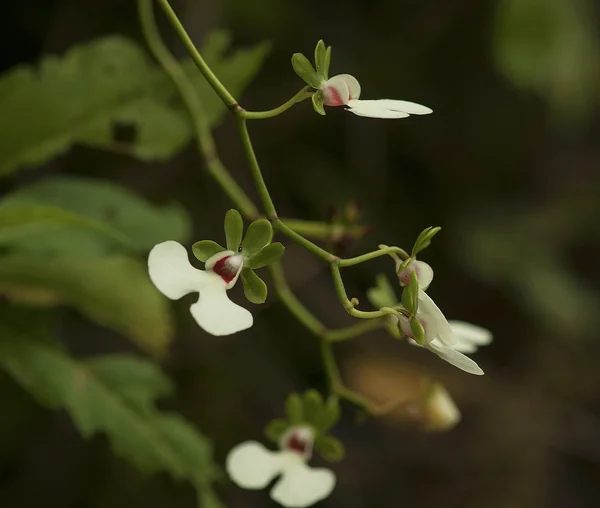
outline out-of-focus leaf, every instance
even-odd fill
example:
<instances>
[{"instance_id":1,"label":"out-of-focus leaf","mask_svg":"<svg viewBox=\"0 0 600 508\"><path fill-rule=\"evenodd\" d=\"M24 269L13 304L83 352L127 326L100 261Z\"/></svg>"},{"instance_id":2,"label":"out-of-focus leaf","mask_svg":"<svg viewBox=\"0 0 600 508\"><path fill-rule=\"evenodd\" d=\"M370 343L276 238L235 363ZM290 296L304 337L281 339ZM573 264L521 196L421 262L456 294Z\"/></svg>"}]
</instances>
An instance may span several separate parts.
<instances>
[{"instance_id":1,"label":"out-of-focus leaf","mask_svg":"<svg viewBox=\"0 0 600 508\"><path fill-rule=\"evenodd\" d=\"M393 307L399 304L398 299L388 278L383 274L378 274L376 277L376 283L375 287L369 288L367 291L367 298L372 305L378 309L385 307Z\"/></svg>"},{"instance_id":2,"label":"out-of-focus leaf","mask_svg":"<svg viewBox=\"0 0 600 508\"><path fill-rule=\"evenodd\" d=\"M165 350L172 336L172 319L167 301L159 294L150 281L145 265L138 260L122 256L112 256L95 259L79 259L75 257L63 257L47 259L37 256L12 254L0 258L0 293L14 300L39 305L71 305L87 317L128 337L141 348L154 355L161 355Z\"/></svg>"},{"instance_id":3,"label":"out-of-focus leaf","mask_svg":"<svg viewBox=\"0 0 600 508\"><path fill-rule=\"evenodd\" d=\"M85 230L80 227L61 227L59 231L54 228L44 231L40 228L36 237L13 238L11 245L20 250L47 255L59 253L70 253L74 255L102 255L114 248L114 242L107 241L106 235L98 235L98 229L112 231L135 250L146 251L156 244L166 240L186 241L190 231L190 222L186 212L178 205L159 207L152 205L139 196L125 188L103 180L97 179L70 177L57 177L44 180L22 188L13 193L0 202L0 219L6 208L16 206L41 206L56 207L80 215L82 220L94 221L97 226L95 231Z\"/></svg>"},{"instance_id":4,"label":"out-of-focus leaf","mask_svg":"<svg viewBox=\"0 0 600 508\"><path fill-rule=\"evenodd\" d=\"M600 46L595 30L593 6L588 0L503 0L499 3L496 21L496 31L495 50L497 62L501 69L517 86L534 91L546 97L552 108L562 119L575 120L587 117L600 97L598 82L600 75Z\"/></svg>"},{"instance_id":5,"label":"out-of-focus leaf","mask_svg":"<svg viewBox=\"0 0 600 508\"><path fill-rule=\"evenodd\" d=\"M53 408L64 407L69 413L75 425L84 437L88 438L100 432L106 433L116 454L130 462L145 473L167 472L177 478L187 479L198 485L208 482L214 477L215 467L213 463L210 443L179 415L159 412L152 408L150 401L164 394L169 382L156 366L149 364L143 366L144 361L113 357L88 361L76 361L45 337L37 337L26 322L9 317L0 321L0 365L24 388L43 404Z\"/></svg>"},{"instance_id":6,"label":"out-of-focus leaf","mask_svg":"<svg viewBox=\"0 0 600 508\"><path fill-rule=\"evenodd\" d=\"M143 48L133 41L120 36L108 36L91 42L75 46L61 57L45 56L37 66L23 65L15 67L0 77L0 175L25 167L39 165L69 149L75 142L129 155L144 160L167 160L180 151L191 138L193 131L188 112L182 107L176 87L162 69L151 61ZM257 73L268 51L268 45L262 44L225 55L230 37L224 32L216 32L209 37L203 48L203 54L215 73L235 96L239 95ZM208 124L214 127L227 111L189 58L180 62L191 79L203 103Z\"/></svg>"}]
</instances>

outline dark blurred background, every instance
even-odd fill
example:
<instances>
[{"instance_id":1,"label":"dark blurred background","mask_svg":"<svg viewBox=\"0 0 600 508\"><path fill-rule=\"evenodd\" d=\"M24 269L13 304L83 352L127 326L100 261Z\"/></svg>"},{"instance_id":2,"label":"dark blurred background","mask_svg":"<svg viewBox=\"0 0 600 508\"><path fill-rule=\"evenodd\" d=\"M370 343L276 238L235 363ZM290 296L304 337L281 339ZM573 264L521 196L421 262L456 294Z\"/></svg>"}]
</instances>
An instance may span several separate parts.
<instances>
[{"instance_id":1,"label":"dark blurred background","mask_svg":"<svg viewBox=\"0 0 600 508\"><path fill-rule=\"evenodd\" d=\"M423 227L439 224L443 229L422 258L434 266L436 277L430 292L448 317L477 323L493 331L496 340L475 356L487 376L471 377L431 355L391 339L383 330L335 347L349 386L385 402L409 387L415 368L445 384L460 408L464 419L452 432L433 434L388 419L357 422L355 409L347 407L335 434L346 443L347 459L334 467L339 485L323 505L349 508L403 506L423 508L589 508L600 506L600 263L600 220L599 3L574 0L413 0L302 2L267 0L173 0L173 4L193 38L199 42L212 28L230 28L237 46L269 40L273 48L262 71L240 102L250 110L268 109L281 103L303 86L289 65L292 52L311 53L318 38L333 46L332 74L351 73L362 83L362 98L400 98L431 106L434 115L393 121L370 120L329 108L326 118L313 113L308 100L276 119L251 123L251 133L268 183L282 216L326 220L333 210L357 204L370 233L357 242L345 242L344 254L356 255L384 243L409 247ZM287 392L326 386L316 340L294 321L271 293L267 305L255 308L256 325L248 332L225 338L207 337L190 318L187 299L177 304L178 335L164 366L177 382L177 397L164 404L178 409L214 440L219 461L236 442L260 437L265 423L280 415ZM13 508L188 507L195 503L192 489L165 476L146 478L111 453L104 438L83 441L65 414L42 410L6 376L0 374L0 506ZM195 238L222 238L222 217L230 204L203 170L201 158L192 146L169 164L144 164L126 157L78 147L36 171L22 172L1 184L5 190L47 174L64 173L98 176L125 184L158 203L180 200L194 217ZM134 1L22 0L4 3L0 20L0 68L37 60L44 53L62 53L71 45L113 32L140 38ZM327 266L290 244L284 260L293 288L321 320L334 327L351 323L334 296ZM123 351L133 346L66 309L63 314L63 335L75 353ZM221 154L233 174L254 197L249 172L230 120L215 132ZM393 276L391 262L382 259L345 271L348 292L367 307L365 293L380 271ZM218 489L229 507L272 506L266 492L246 492L225 482ZM179 56L184 52L160 15L164 35Z\"/></svg>"}]
</instances>

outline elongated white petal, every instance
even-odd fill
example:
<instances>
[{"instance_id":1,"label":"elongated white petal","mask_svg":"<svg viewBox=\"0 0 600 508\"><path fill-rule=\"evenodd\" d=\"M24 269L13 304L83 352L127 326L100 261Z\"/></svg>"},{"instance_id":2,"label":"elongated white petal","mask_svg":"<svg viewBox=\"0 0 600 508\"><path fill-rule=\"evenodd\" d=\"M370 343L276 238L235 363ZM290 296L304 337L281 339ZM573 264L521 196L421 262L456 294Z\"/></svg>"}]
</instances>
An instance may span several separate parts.
<instances>
[{"instance_id":1,"label":"elongated white petal","mask_svg":"<svg viewBox=\"0 0 600 508\"><path fill-rule=\"evenodd\" d=\"M357 115L368 117L390 119L404 118L414 114L427 114L433 112L430 108L414 103L403 101L386 99L374 100L355 100L351 99L348 103L349 111Z\"/></svg>"},{"instance_id":2,"label":"elongated white petal","mask_svg":"<svg viewBox=\"0 0 600 508\"><path fill-rule=\"evenodd\" d=\"M434 278L434 272L432 268L428 263L421 261L415 261L419 286L425 292Z\"/></svg>"},{"instance_id":3,"label":"elongated white petal","mask_svg":"<svg viewBox=\"0 0 600 508\"><path fill-rule=\"evenodd\" d=\"M159 291L169 298L176 300L192 292L199 292L206 284L210 283L207 273L192 266L189 261L187 250L180 244L174 241L167 241L154 246L149 255L148 262L149 276Z\"/></svg>"},{"instance_id":4,"label":"elongated white petal","mask_svg":"<svg viewBox=\"0 0 600 508\"><path fill-rule=\"evenodd\" d=\"M476 375L483 375L484 373L482 369L473 360L461 353L437 341L432 341L431 343L425 346L441 358L456 367L468 373Z\"/></svg>"},{"instance_id":5,"label":"elongated white petal","mask_svg":"<svg viewBox=\"0 0 600 508\"><path fill-rule=\"evenodd\" d=\"M440 339L445 345L452 346L458 342L450 326L443 313L431 298L421 289L419 291L419 313L422 313L427 321L431 321L436 333L436 337Z\"/></svg>"},{"instance_id":6,"label":"elongated white petal","mask_svg":"<svg viewBox=\"0 0 600 508\"><path fill-rule=\"evenodd\" d=\"M235 446L229 453L226 460L226 468L227 472L233 481L240 487L253 490L265 488L275 477L281 473L285 462L285 458L282 452L274 452L264 447L261 443L254 441L248 441Z\"/></svg>"},{"instance_id":7,"label":"elongated white petal","mask_svg":"<svg viewBox=\"0 0 600 508\"><path fill-rule=\"evenodd\" d=\"M301 461L299 462L289 462L283 472L282 477L276 484L271 492L271 498L286 508L301 508L310 506L330 495L334 488L336 481L334 473L328 469L324 468L311 468Z\"/></svg>"},{"instance_id":8,"label":"elongated white petal","mask_svg":"<svg viewBox=\"0 0 600 508\"><path fill-rule=\"evenodd\" d=\"M191 314L202 328L209 333L216 336L229 335L251 327L253 323L253 316L248 310L236 304L229 299L227 293L227 284L220 276L213 272L204 272L210 279L210 284L206 284L202 290L199 299L197 303L191 305L190 310Z\"/></svg>"},{"instance_id":9,"label":"elongated white petal","mask_svg":"<svg viewBox=\"0 0 600 508\"><path fill-rule=\"evenodd\" d=\"M487 345L491 343L493 338L491 332L485 328L462 321L450 320L449 323L457 340L457 344L453 346L455 350L465 353L475 352L479 346Z\"/></svg>"}]
</instances>

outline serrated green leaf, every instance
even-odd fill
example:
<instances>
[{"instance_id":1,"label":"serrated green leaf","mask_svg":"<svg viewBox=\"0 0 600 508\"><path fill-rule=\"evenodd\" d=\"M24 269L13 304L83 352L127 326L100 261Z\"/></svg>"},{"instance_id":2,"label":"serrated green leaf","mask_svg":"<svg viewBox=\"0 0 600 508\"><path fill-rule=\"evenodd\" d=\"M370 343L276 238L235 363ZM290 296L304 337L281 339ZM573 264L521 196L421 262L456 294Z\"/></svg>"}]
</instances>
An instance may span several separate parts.
<instances>
[{"instance_id":1,"label":"serrated green leaf","mask_svg":"<svg viewBox=\"0 0 600 508\"><path fill-rule=\"evenodd\" d=\"M259 219L251 223L248 228L242 244L242 252L245 257L250 258L256 255L271 242L273 236L273 232L271 224L267 219Z\"/></svg>"},{"instance_id":2,"label":"serrated green leaf","mask_svg":"<svg viewBox=\"0 0 600 508\"><path fill-rule=\"evenodd\" d=\"M0 175L19 168L38 165L67 150L76 142L129 155L144 160L167 160L181 150L191 140L193 129L189 114L181 105L178 92L168 75L157 65L151 61L143 48L135 42L120 36L108 36L91 42L75 46L62 57L47 56L35 67L24 65L15 67L0 77L0 119ZM268 46L264 44L225 55L229 40L227 34L218 32L209 37L203 48L206 60L228 89L237 97L253 78L267 54ZM181 61L205 107L205 120L214 127L225 115L227 111L195 67L191 59ZM27 112L35 111L34 120Z\"/></svg>"},{"instance_id":3,"label":"serrated green leaf","mask_svg":"<svg viewBox=\"0 0 600 508\"><path fill-rule=\"evenodd\" d=\"M168 382L158 369L149 366L140 369L139 364L131 372L119 372L119 369L131 369L132 361L124 360L121 364L114 356L104 364L100 358L91 362L78 362L59 348L45 340L37 340L26 323L12 323L3 319L0 323L0 363L7 372L40 402L53 408L65 407L82 436L88 438L100 432L106 433L116 454L130 462L144 473L167 472L177 478L185 478L199 484L213 480L215 471L210 443L179 415L150 411L149 401L164 393L164 387Z\"/></svg>"},{"instance_id":4,"label":"serrated green leaf","mask_svg":"<svg viewBox=\"0 0 600 508\"><path fill-rule=\"evenodd\" d=\"M315 441L314 448L324 459L330 462L337 462L343 459L345 452L344 446L342 442L333 436L319 436Z\"/></svg>"},{"instance_id":5,"label":"serrated green leaf","mask_svg":"<svg viewBox=\"0 0 600 508\"><path fill-rule=\"evenodd\" d=\"M316 89L319 89L323 81L323 80L315 70L309 60L301 53L295 53L292 57L292 66L297 75L302 79L310 86Z\"/></svg>"},{"instance_id":6,"label":"serrated green leaf","mask_svg":"<svg viewBox=\"0 0 600 508\"><path fill-rule=\"evenodd\" d=\"M323 399L320 393L315 390L307 390L303 396L303 415L304 421L316 427L320 420L323 409Z\"/></svg>"},{"instance_id":7,"label":"serrated green leaf","mask_svg":"<svg viewBox=\"0 0 600 508\"><path fill-rule=\"evenodd\" d=\"M327 80L326 71L327 73L326 65L327 53L327 49L325 45L323 40L319 40L315 48L314 60L315 62L315 68L316 72L322 80Z\"/></svg>"},{"instance_id":8,"label":"serrated green leaf","mask_svg":"<svg viewBox=\"0 0 600 508\"><path fill-rule=\"evenodd\" d=\"M100 224L102 228L109 229L127 240L131 249L142 252L149 250L156 244L169 239L184 242L190 234L190 221L186 211L179 205L160 207L152 205L139 196L125 188L104 180L78 177L56 177L43 180L19 189L3 199L0 203L0 211L9 206L40 206L57 207L69 212L78 214L82 219L94 221ZM59 230L38 230L34 242L31 237L15 238L11 241L11 247L25 252L43 255L69 254L73 256L102 256L114 250L114 241L107 241L106 235L98 234L99 227L94 231L83 230L79 227L63 227Z\"/></svg>"},{"instance_id":9,"label":"serrated green leaf","mask_svg":"<svg viewBox=\"0 0 600 508\"><path fill-rule=\"evenodd\" d=\"M276 443L277 443L289 427L289 422L284 419L274 419L266 426L265 430L265 434L268 439Z\"/></svg>"},{"instance_id":10,"label":"serrated green leaf","mask_svg":"<svg viewBox=\"0 0 600 508\"><path fill-rule=\"evenodd\" d=\"M238 249L242 241L243 231L243 220L241 215L236 209L231 209L225 214L224 227L226 238L227 249L236 252Z\"/></svg>"},{"instance_id":11,"label":"serrated green leaf","mask_svg":"<svg viewBox=\"0 0 600 508\"><path fill-rule=\"evenodd\" d=\"M217 243L211 240L204 240L196 242L192 246L192 251L195 257L200 261L205 262L211 257L216 254L225 250L227 250Z\"/></svg>"},{"instance_id":12,"label":"serrated green leaf","mask_svg":"<svg viewBox=\"0 0 600 508\"><path fill-rule=\"evenodd\" d=\"M326 113L324 109L324 100L323 95L321 90L316 91L311 97L313 108L318 114L322 115L326 115Z\"/></svg>"},{"instance_id":13,"label":"serrated green leaf","mask_svg":"<svg viewBox=\"0 0 600 508\"><path fill-rule=\"evenodd\" d=\"M441 229L441 227L436 227L430 226L422 231L417 238L412 249L411 258L415 258L418 254L430 245L433 238Z\"/></svg>"},{"instance_id":14,"label":"serrated green leaf","mask_svg":"<svg viewBox=\"0 0 600 508\"><path fill-rule=\"evenodd\" d=\"M320 416L315 426L321 433L325 433L335 425L339 421L340 415L340 407L338 398L334 396L330 396L327 400L324 405Z\"/></svg>"},{"instance_id":15,"label":"serrated green leaf","mask_svg":"<svg viewBox=\"0 0 600 508\"><path fill-rule=\"evenodd\" d=\"M104 326L111 328L129 338L141 348L154 355L163 355L173 334L172 318L167 301L158 292L150 281L145 264L139 260L121 256L111 256L95 259L81 259L69 257L44 258L36 256L15 254L0 257L0 293L14 300L38 305L49 306L63 304L73 306L90 319Z\"/></svg>"},{"instance_id":16,"label":"serrated green leaf","mask_svg":"<svg viewBox=\"0 0 600 508\"><path fill-rule=\"evenodd\" d=\"M383 274L378 274L376 277L376 286L368 289L367 292L367 297L369 301L375 308L379 309L383 307L395 307L398 303L398 299L388 278Z\"/></svg>"},{"instance_id":17,"label":"serrated green leaf","mask_svg":"<svg viewBox=\"0 0 600 508\"><path fill-rule=\"evenodd\" d=\"M248 259L247 264L248 268L256 269L261 268L275 262L281 258L285 251L285 247L279 242L269 244L265 247L256 255Z\"/></svg>"},{"instance_id":18,"label":"serrated green leaf","mask_svg":"<svg viewBox=\"0 0 600 508\"><path fill-rule=\"evenodd\" d=\"M241 277L245 296L251 303L260 304L264 303L266 300L268 291L265 283L252 269L244 268L241 273Z\"/></svg>"},{"instance_id":19,"label":"serrated green leaf","mask_svg":"<svg viewBox=\"0 0 600 508\"><path fill-rule=\"evenodd\" d=\"M303 422L303 401L301 397L298 393L290 393L286 399L285 410L287 418L292 425L299 424Z\"/></svg>"}]
</instances>

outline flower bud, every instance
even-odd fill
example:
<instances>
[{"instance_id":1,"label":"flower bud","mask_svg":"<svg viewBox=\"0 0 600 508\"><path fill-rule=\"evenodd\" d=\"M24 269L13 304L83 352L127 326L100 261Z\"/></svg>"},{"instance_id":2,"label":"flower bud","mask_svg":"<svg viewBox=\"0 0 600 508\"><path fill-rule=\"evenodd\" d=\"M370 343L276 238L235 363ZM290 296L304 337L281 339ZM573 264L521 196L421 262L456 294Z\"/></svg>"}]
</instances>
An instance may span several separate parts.
<instances>
[{"instance_id":1,"label":"flower bud","mask_svg":"<svg viewBox=\"0 0 600 508\"><path fill-rule=\"evenodd\" d=\"M461 420L461 414L459 410L448 392L442 385L436 384L427 396L422 409L423 413L424 423L427 430L434 431L442 431L451 429Z\"/></svg>"},{"instance_id":2,"label":"flower bud","mask_svg":"<svg viewBox=\"0 0 600 508\"><path fill-rule=\"evenodd\" d=\"M330 78L321 88L323 95L323 103L328 106L339 106L348 104L349 100L355 100L359 98L361 91L360 83L354 77L348 74L342 74Z\"/></svg>"},{"instance_id":3,"label":"flower bud","mask_svg":"<svg viewBox=\"0 0 600 508\"><path fill-rule=\"evenodd\" d=\"M430 265L424 262L413 259L403 268L398 273L398 277L402 286L409 286L412 272L416 273L419 284L419 288L425 291L433 280L433 270Z\"/></svg>"}]
</instances>

